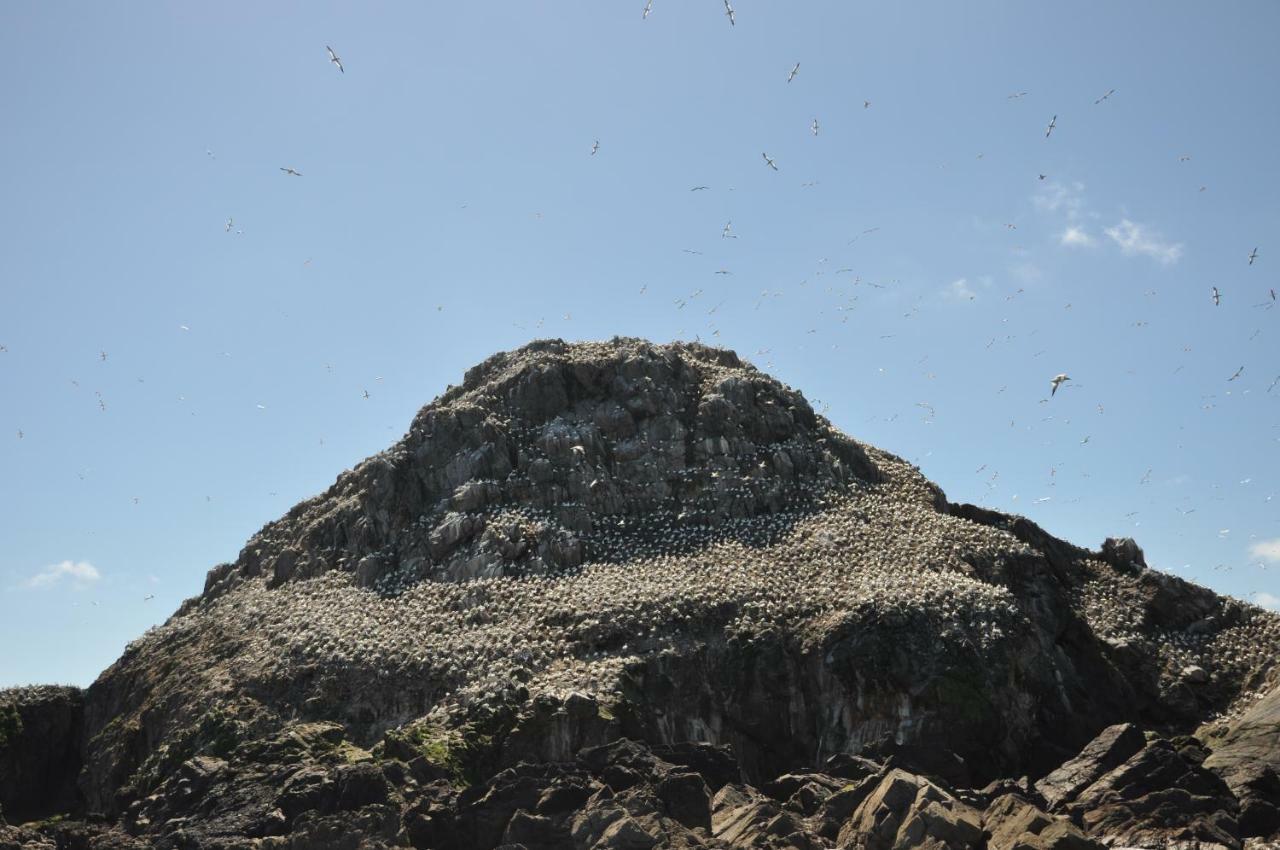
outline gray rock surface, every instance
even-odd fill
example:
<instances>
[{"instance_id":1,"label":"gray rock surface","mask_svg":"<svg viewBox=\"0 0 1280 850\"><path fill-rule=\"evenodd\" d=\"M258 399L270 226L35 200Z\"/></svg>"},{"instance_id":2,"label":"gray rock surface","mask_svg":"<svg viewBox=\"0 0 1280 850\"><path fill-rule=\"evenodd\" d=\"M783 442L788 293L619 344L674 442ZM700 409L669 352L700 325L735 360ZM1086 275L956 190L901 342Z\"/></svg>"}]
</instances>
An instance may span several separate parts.
<instances>
[{"instance_id":1,"label":"gray rock surface","mask_svg":"<svg viewBox=\"0 0 1280 850\"><path fill-rule=\"evenodd\" d=\"M1250 835L1266 835L1280 830L1280 688L1276 688L1244 712L1240 717L1216 734L1211 731L1208 738L1213 749L1202 764L1223 778L1241 804L1239 820L1243 833Z\"/></svg>"},{"instance_id":2,"label":"gray rock surface","mask_svg":"<svg viewBox=\"0 0 1280 850\"><path fill-rule=\"evenodd\" d=\"M1123 723L1106 728L1076 756L1037 782L1035 787L1051 810L1060 808L1074 801L1082 791L1106 773L1119 766L1146 746L1145 737L1137 726L1131 723Z\"/></svg>"}]
</instances>

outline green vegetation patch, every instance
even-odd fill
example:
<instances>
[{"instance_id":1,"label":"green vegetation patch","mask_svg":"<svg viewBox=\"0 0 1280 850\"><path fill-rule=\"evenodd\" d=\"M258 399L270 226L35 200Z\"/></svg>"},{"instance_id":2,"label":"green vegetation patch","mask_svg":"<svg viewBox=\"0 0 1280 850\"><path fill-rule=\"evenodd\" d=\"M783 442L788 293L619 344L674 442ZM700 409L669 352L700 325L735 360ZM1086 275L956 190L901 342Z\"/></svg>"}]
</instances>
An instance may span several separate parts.
<instances>
[{"instance_id":1,"label":"green vegetation patch","mask_svg":"<svg viewBox=\"0 0 1280 850\"><path fill-rule=\"evenodd\" d=\"M5 750L12 742L16 741L23 729L21 718L16 706L11 704L0 705L0 751Z\"/></svg>"},{"instance_id":2,"label":"green vegetation patch","mask_svg":"<svg viewBox=\"0 0 1280 850\"><path fill-rule=\"evenodd\" d=\"M420 757L438 769L456 787L462 788L483 782L492 772L500 744L510 730L511 718L502 714L450 728L435 720L422 719L387 732L383 740L375 750L374 755L381 758L398 758L408 761Z\"/></svg>"},{"instance_id":3,"label":"green vegetation patch","mask_svg":"<svg viewBox=\"0 0 1280 850\"><path fill-rule=\"evenodd\" d=\"M149 793L156 788L185 761L197 755L204 754L225 759L239 743L242 737L241 725L231 714L220 708L216 708L201 716L195 726L182 731L169 741L160 744L137 770L131 780L130 785L140 793ZM126 727L126 731L133 732L138 730ZM131 721L130 726L136 726L136 721Z\"/></svg>"}]
</instances>

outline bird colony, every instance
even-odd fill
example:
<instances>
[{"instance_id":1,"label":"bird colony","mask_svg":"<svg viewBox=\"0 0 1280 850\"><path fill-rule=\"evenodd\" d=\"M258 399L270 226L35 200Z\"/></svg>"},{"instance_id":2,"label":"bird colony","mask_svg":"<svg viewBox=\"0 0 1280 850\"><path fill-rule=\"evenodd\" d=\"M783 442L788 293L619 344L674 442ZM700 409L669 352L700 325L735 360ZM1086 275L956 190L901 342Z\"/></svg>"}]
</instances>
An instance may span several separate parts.
<instances>
[{"instance_id":1,"label":"bird colony","mask_svg":"<svg viewBox=\"0 0 1280 850\"><path fill-rule=\"evenodd\" d=\"M871 624L902 623L912 658L941 666L965 654L998 663L1024 653L1044 612L1029 608L1021 571L1042 555L1007 529L955 516L940 491L900 458L847 438L809 408L803 397L723 350L689 344L657 345L621 338L607 343L540 342L484 362L420 413L401 443L344 474L328 492L298 506L250 540L238 562L213 569L203 597L187 601L177 616L133 643L112 672L175 658L206 659L164 688L208 704L246 692L290 695L270 710L320 713L326 693L342 692L345 711L364 694L374 714L373 734L428 712L457 709L512 688L559 697L586 692L608 705L621 699L628 671L708 643L741 648L770 644L801 655L824 652L834 637ZM1139 644L1172 687L1192 665L1226 689L1220 710L1238 713L1280 653L1280 617L1230 599L1193 629L1172 632L1151 619L1140 575L1119 570L1097 558L1079 558L1068 581L1072 607L1102 641Z\"/></svg>"}]
</instances>

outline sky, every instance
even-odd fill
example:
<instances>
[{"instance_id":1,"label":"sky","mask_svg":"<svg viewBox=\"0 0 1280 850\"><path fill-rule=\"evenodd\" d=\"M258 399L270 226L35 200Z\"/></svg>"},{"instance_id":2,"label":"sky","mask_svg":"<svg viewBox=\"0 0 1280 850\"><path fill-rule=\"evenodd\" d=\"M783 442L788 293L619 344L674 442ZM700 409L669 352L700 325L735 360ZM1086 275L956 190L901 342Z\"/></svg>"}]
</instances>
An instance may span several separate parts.
<instances>
[{"instance_id":1,"label":"sky","mask_svg":"<svg viewBox=\"0 0 1280 850\"><path fill-rule=\"evenodd\" d=\"M729 347L801 392L843 432L915 462L950 498L1026 515L1052 533L1093 549L1109 536L1134 536L1151 565L1273 609L1280 602L1280 313L1270 289L1280 286L1280 110L1275 109L1280 5L1273 3L766 2L735 0L732 25L720 0L606 2L512 3L84 3L1 4L0 267L0 686L51 682L87 685L147 628L163 621L260 528L404 434L415 412L486 356L539 338L693 340Z\"/></svg>"}]
</instances>

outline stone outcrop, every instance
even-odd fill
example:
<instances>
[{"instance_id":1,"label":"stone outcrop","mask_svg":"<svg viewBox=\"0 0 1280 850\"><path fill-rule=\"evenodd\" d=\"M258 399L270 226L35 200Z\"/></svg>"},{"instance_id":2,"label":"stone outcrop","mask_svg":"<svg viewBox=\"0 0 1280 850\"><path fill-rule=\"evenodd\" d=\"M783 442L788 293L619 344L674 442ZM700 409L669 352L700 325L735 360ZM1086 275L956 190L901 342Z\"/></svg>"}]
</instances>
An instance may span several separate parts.
<instances>
[{"instance_id":1,"label":"stone outcrop","mask_svg":"<svg viewBox=\"0 0 1280 850\"><path fill-rule=\"evenodd\" d=\"M1266 835L1280 830L1280 686L1246 710L1238 719L1219 730L1213 727L1207 736L1214 750L1204 759L1203 766L1222 777L1240 803L1239 825L1244 833L1250 835Z\"/></svg>"},{"instance_id":2,"label":"stone outcrop","mask_svg":"<svg viewBox=\"0 0 1280 850\"><path fill-rule=\"evenodd\" d=\"M1060 808L1074 801L1080 793L1106 773L1122 764L1146 746L1145 736L1135 724L1125 723L1106 728L1076 756L1036 783L1036 789L1050 808Z\"/></svg>"},{"instance_id":3,"label":"stone outcrop","mask_svg":"<svg viewBox=\"0 0 1280 850\"><path fill-rule=\"evenodd\" d=\"M17 793L7 777L44 775L36 804L3 802L10 821L46 820L5 828L0 845L183 848L416 846L446 848L855 847L1094 848L1096 843L1204 841L1233 847L1280 829L1273 741L1280 617L1150 569L1133 540L1110 540L1096 553L1056 539L1027 519L951 502L907 462L841 434L794 391L719 348L618 339L607 343L540 342L487 360L418 414L404 438L255 534L235 561L210 570L203 593L136 642L84 693L44 701L6 691L0 705L44 705L1 752L0 792ZM30 741L66 754L55 770L32 767Z\"/></svg>"},{"instance_id":4,"label":"stone outcrop","mask_svg":"<svg viewBox=\"0 0 1280 850\"><path fill-rule=\"evenodd\" d=\"M1146 846L1173 841L1193 841L1230 847L1241 847L1237 801L1221 778L1201 766L1206 751L1192 739L1179 742L1160 739L1150 743L1115 769L1103 775L1080 792L1067 807L1079 817L1086 830L1125 845Z\"/></svg>"}]
</instances>

